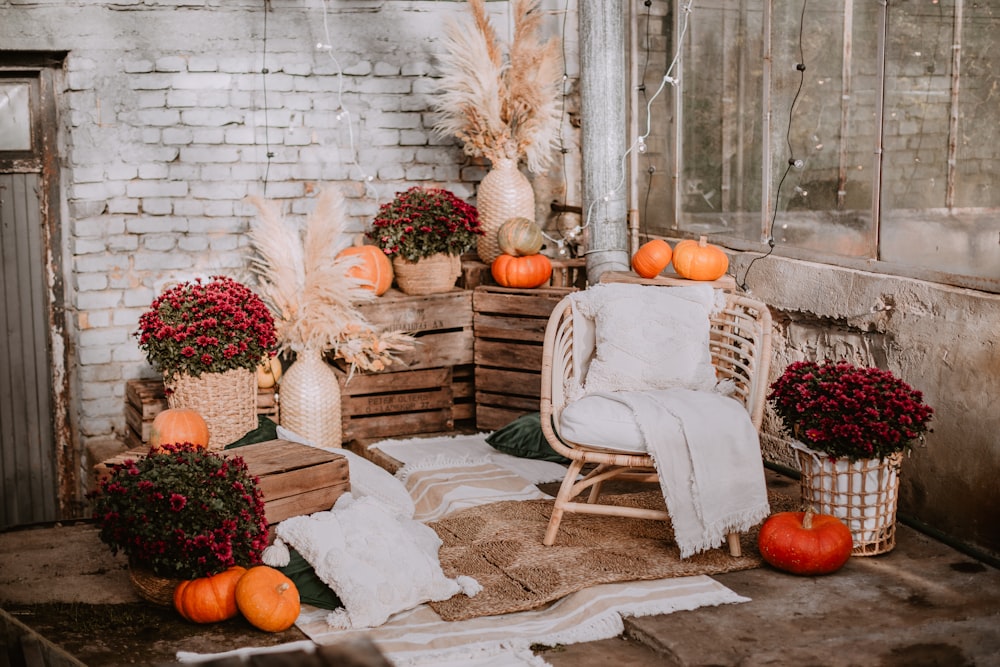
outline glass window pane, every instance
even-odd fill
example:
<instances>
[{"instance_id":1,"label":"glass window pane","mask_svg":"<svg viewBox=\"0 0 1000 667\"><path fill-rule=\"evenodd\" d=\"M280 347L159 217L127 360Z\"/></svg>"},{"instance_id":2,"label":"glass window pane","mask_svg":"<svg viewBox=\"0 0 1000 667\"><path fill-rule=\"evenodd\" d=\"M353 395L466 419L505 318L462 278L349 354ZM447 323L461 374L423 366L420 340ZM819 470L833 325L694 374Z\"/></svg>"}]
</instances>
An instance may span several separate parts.
<instances>
[{"instance_id":1,"label":"glass window pane","mask_svg":"<svg viewBox=\"0 0 1000 667\"><path fill-rule=\"evenodd\" d=\"M0 81L0 151L31 151L30 92L29 84L25 82L6 82Z\"/></svg>"},{"instance_id":2,"label":"glass window pane","mask_svg":"<svg viewBox=\"0 0 1000 667\"><path fill-rule=\"evenodd\" d=\"M1000 52L991 46L1000 27L1000 8L994 3L978 3L959 0L940 0L936 3L903 3L890 13L890 44L887 56L885 151L880 249L882 260L969 276L1000 278L1000 225L1000 190L995 175L1000 172L1000 152L996 148L1000 133Z\"/></svg>"}]
</instances>

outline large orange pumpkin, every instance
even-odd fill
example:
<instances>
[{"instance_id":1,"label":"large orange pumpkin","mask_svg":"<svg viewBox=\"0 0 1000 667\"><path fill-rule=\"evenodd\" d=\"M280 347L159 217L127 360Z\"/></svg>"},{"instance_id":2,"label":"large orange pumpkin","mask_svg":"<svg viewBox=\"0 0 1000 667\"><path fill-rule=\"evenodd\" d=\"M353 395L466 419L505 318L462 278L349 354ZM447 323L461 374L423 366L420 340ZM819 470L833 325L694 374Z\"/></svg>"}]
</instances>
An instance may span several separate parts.
<instances>
[{"instance_id":1,"label":"large orange pumpkin","mask_svg":"<svg viewBox=\"0 0 1000 667\"><path fill-rule=\"evenodd\" d=\"M247 569L240 566L234 566L222 572L211 576L181 582L174 591L173 600L175 608L184 619L195 623L214 623L235 617L239 612L236 600L236 585Z\"/></svg>"},{"instance_id":2,"label":"large orange pumpkin","mask_svg":"<svg viewBox=\"0 0 1000 667\"><path fill-rule=\"evenodd\" d=\"M250 623L259 629L270 632L280 632L288 629L293 625L300 612L300 599L298 590L292 580L277 569L264 565L251 567L239 580L235 590L236 602L239 610Z\"/></svg>"},{"instance_id":3,"label":"large orange pumpkin","mask_svg":"<svg viewBox=\"0 0 1000 667\"><path fill-rule=\"evenodd\" d=\"M633 256L631 262L632 269L640 276L644 278L652 278L658 275L670 264L672 257L672 250L668 243L661 239L653 239L642 245Z\"/></svg>"},{"instance_id":4,"label":"large orange pumpkin","mask_svg":"<svg viewBox=\"0 0 1000 667\"><path fill-rule=\"evenodd\" d=\"M361 263L348 270L348 275L366 281L379 297L388 290L393 281L393 272L391 260L381 249L373 245L356 245L343 250L336 256L340 258L346 256L357 256L361 257Z\"/></svg>"},{"instance_id":5,"label":"large orange pumpkin","mask_svg":"<svg viewBox=\"0 0 1000 667\"><path fill-rule=\"evenodd\" d=\"M672 260L674 268L678 275L689 280L706 281L716 280L726 273L729 264L728 256L720 247L707 243L707 237L701 236L698 241L690 240L679 241L674 248Z\"/></svg>"},{"instance_id":6,"label":"large orange pumpkin","mask_svg":"<svg viewBox=\"0 0 1000 667\"><path fill-rule=\"evenodd\" d=\"M209 444L209 430L206 422L199 412L191 408L169 408L162 411L155 416L151 426L149 441L150 450L154 452L159 450L161 445L190 443L198 448L205 449Z\"/></svg>"},{"instance_id":7,"label":"large orange pumpkin","mask_svg":"<svg viewBox=\"0 0 1000 667\"><path fill-rule=\"evenodd\" d=\"M522 288L536 288L546 283L552 275L552 264L547 256L539 254L517 257L504 253L495 259L491 265L491 273L498 284L505 287Z\"/></svg>"},{"instance_id":8,"label":"large orange pumpkin","mask_svg":"<svg viewBox=\"0 0 1000 667\"><path fill-rule=\"evenodd\" d=\"M535 222L527 218L519 217L513 217L504 222L497 231L497 242L501 252L515 256L524 256L538 254L544 242L542 232Z\"/></svg>"},{"instance_id":9,"label":"large orange pumpkin","mask_svg":"<svg viewBox=\"0 0 1000 667\"><path fill-rule=\"evenodd\" d=\"M768 518L761 528L758 537L758 545L761 556L772 566L791 573L803 575L820 575L835 572L845 564L852 554L853 538L850 529L836 516L806 512L783 512L775 514Z\"/></svg>"}]
</instances>

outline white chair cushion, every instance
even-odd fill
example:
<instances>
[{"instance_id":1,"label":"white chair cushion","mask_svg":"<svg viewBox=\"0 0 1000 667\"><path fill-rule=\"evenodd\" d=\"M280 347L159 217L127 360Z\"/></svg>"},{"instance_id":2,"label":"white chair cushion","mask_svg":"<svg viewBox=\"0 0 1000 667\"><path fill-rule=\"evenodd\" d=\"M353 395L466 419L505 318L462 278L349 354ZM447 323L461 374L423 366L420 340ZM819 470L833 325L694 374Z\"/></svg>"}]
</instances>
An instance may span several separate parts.
<instances>
[{"instance_id":1,"label":"white chair cushion","mask_svg":"<svg viewBox=\"0 0 1000 667\"><path fill-rule=\"evenodd\" d=\"M716 378L709 351L710 313L715 305L715 293L709 286L679 287L668 288L625 284L605 284L588 289L575 303L583 315L594 318L596 344L594 356L587 369L583 390L586 394L611 391L662 389L678 387L696 390L711 390L715 384Z\"/></svg>"},{"instance_id":2,"label":"white chair cushion","mask_svg":"<svg viewBox=\"0 0 1000 667\"><path fill-rule=\"evenodd\" d=\"M647 449L632 412L627 405L611 397L600 394L591 394L569 404L562 412L560 418L560 434L563 438L580 444L628 453L646 453ZM679 425L675 437L683 438Z\"/></svg>"}]
</instances>

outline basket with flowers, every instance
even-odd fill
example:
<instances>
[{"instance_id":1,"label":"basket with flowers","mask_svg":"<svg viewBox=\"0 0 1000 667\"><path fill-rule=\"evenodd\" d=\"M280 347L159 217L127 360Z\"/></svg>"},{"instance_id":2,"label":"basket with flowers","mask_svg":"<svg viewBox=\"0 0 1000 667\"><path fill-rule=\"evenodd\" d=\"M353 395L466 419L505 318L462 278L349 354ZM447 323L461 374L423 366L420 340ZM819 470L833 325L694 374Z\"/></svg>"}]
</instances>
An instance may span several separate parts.
<instances>
[{"instance_id":1,"label":"basket with flowers","mask_svg":"<svg viewBox=\"0 0 1000 667\"><path fill-rule=\"evenodd\" d=\"M140 316L138 330L134 333L149 362L163 374L168 404L172 408L186 407L199 410L209 426L212 448L220 448L237 440L258 425L256 402L256 368L263 358L274 353L277 343L274 320L265 303L248 287L229 277L213 275L207 282L199 278L172 286L156 297L147 311Z\"/></svg>"},{"instance_id":2,"label":"basket with flowers","mask_svg":"<svg viewBox=\"0 0 1000 667\"><path fill-rule=\"evenodd\" d=\"M113 466L110 474L88 498L93 501L93 516L100 529L100 538L115 553L121 552L128 557L133 580L140 594L155 603L170 604L173 582L216 574L236 564L245 567L258 564L269 539L263 498L256 476L252 476L241 456L228 457L184 443L163 445L161 449L144 457ZM162 582L162 591L148 584L157 581Z\"/></svg>"},{"instance_id":3,"label":"basket with flowers","mask_svg":"<svg viewBox=\"0 0 1000 667\"><path fill-rule=\"evenodd\" d=\"M368 237L392 259L397 282L401 290L409 294L429 294L451 290L461 270L460 255L475 248L477 240L482 234L477 208L465 202L446 189L415 186L396 194L394 199L382 205L374 219Z\"/></svg>"}]
</instances>

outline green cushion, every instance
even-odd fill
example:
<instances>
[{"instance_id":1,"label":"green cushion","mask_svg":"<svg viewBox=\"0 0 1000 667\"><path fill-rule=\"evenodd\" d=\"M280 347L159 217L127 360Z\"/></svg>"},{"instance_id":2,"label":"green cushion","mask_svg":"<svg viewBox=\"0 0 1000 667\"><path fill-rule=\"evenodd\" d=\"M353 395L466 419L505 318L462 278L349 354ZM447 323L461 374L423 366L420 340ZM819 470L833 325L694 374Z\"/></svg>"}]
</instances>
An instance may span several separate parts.
<instances>
[{"instance_id":1,"label":"green cushion","mask_svg":"<svg viewBox=\"0 0 1000 667\"><path fill-rule=\"evenodd\" d=\"M298 590L301 602L323 609L334 610L344 606L337 594L317 576L313 567L294 549L289 546L290 561L288 565L277 569L281 571L292 580Z\"/></svg>"},{"instance_id":2,"label":"green cushion","mask_svg":"<svg viewBox=\"0 0 1000 667\"><path fill-rule=\"evenodd\" d=\"M277 424L269 418L262 415L258 415L258 424L257 428L247 433L235 442L226 445L225 449L232 449L247 445L256 444L277 439L276 428L277 430Z\"/></svg>"},{"instance_id":3,"label":"green cushion","mask_svg":"<svg viewBox=\"0 0 1000 667\"><path fill-rule=\"evenodd\" d=\"M486 442L496 449L507 454L524 458L536 459L561 463L568 463L569 459L561 455L550 446L541 429L539 412L524 415L486 437Z\"/></svg>"}]
</instances>

